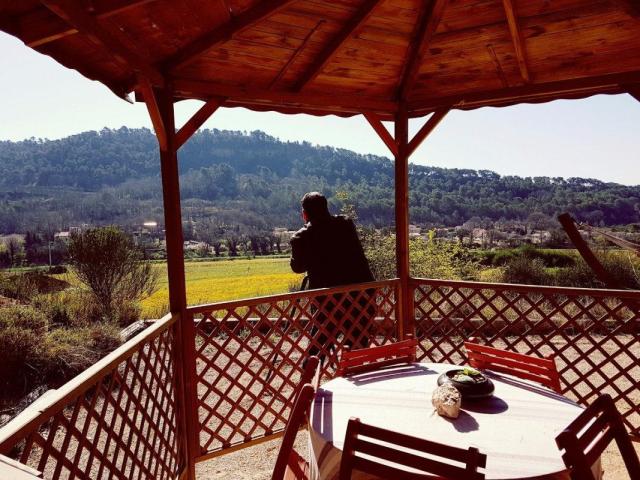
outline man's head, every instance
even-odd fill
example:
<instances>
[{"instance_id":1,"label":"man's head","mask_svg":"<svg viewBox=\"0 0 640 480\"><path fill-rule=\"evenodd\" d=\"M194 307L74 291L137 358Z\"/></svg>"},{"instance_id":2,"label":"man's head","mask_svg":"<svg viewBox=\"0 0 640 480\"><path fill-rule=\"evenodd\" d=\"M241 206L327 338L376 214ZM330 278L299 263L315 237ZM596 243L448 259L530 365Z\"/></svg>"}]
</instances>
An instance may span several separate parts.
<instances>
[{"instance_id":1,"label":"man's head","mask_svg":"<svg viewBox=\"0 0 640 480\"><path fill-rule=\"evenodd\" d=\"M330 215L326 198L325 196L318 192L309 192L303 196L301 203L302 205L303 215L306 221L312 221L326 217Z\"/></svg>"}]
</instances>

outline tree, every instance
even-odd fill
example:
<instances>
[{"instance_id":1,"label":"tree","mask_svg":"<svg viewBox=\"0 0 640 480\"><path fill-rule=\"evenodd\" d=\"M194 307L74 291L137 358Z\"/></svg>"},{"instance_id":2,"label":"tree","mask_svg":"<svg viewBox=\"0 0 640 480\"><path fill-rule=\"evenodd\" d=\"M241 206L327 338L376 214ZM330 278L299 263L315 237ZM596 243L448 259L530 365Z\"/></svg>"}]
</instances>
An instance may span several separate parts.
<instances>
[{"instance_id":1,"label":"tree","mask_svg":"<svg viewBox=\"0 0 640 480\"><path fill-rule=\"evenodd\" d=\"M157 284L158 274L150 262L141 260L142 256L130 237L116 226L91 229L72 236L69 245L70 262L78 278L92 293L102 308L105 317L110 320L115 319L121 308L125 308L154 292Z\"/></svg>"}]
</instances>

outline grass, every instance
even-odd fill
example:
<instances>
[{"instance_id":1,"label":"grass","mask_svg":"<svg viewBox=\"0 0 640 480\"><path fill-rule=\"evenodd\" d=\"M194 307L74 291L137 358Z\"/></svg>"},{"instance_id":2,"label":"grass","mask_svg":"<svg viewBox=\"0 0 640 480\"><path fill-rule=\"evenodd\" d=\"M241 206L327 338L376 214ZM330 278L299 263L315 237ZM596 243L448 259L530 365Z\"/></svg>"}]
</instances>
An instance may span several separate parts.
<instances>
[{"instance_id":1,"label":"grass","mask_svg":"<svg viewBox=\"0 0 640 480\"><path fill-rule=\"evenodd\" d=\"M206 261L185 262L185 269L187 289L187 297L189 305L239 299L287 292L292 285L299 285L301 281L301 275L296 274L291 271L288 258L257 258L249 260ZM160 269L161 273L157 291L150 297L142 301L142 318L159 317L168 311L168 281L166 273L166 264L157 264L156 268Z\"/></svg>"}]
</instances>

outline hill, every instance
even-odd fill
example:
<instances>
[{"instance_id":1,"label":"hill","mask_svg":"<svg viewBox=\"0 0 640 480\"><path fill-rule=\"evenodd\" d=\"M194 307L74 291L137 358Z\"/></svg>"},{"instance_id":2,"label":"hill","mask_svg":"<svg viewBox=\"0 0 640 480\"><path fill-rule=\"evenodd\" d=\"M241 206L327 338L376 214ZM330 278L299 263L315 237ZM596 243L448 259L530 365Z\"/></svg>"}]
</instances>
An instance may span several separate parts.
<instances>
[{"instance_id":1,"label":"hill","mask_svg":"<svg viewBox=\"0 0 640 480\"><path fill-rule=\"evenodd\" d=\"M197 133L180 151L181 184L185 218L213 217L218 225L257 229L299 225L299 199L305 191L319 190L327 194L335 210L343 206L345 192L358 213L360 222L377 226L393 224L393 162L383 157L357 154L348 150L312 145L307 142L283 142L260 131L250 132L205 130ZM123 129L86 132L58 140L31 139L18 142L0 141L0 162L4 169L0 181L0 233L58 229L77 223L134 225L146 220L163 220L157 145L154 135L147 129ZM449 169L410 165L411 219L413 223L450 226L459 225L474 217L492 220L525 220L534 212L553 217L559 212L568 211L581 220L597 224L616 225L640 222L640 186L627 186L590 179L577 178L501 176L489 170Z\"/></svg>"}]
</instances>

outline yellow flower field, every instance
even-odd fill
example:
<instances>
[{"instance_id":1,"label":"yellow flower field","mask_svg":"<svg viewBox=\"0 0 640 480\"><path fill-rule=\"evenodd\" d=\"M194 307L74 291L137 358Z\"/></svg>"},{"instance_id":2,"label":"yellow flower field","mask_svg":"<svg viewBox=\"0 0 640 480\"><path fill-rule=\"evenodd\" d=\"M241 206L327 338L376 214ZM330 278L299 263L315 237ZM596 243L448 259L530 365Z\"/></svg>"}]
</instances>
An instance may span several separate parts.
<instances>
[{"instance_id":1,"label":"yellow flower field","mask_svg":"<svg viewBox=\"0 0 640 480\"><path fill-rule=\"evenodd\" d=\"M187 290L187 296L189 305L253 297L286 292L293 286L299 286L302 276L291 272L288 258L255 258L257 259L199 262L186 262L185 267ZM157 291L150 297L141 302L143 310L142 314L143 318L159 317L168 311L168 282L166 274L166 264L158 264L157 268L162 270Z\"/></svg>"}]
</instances>

